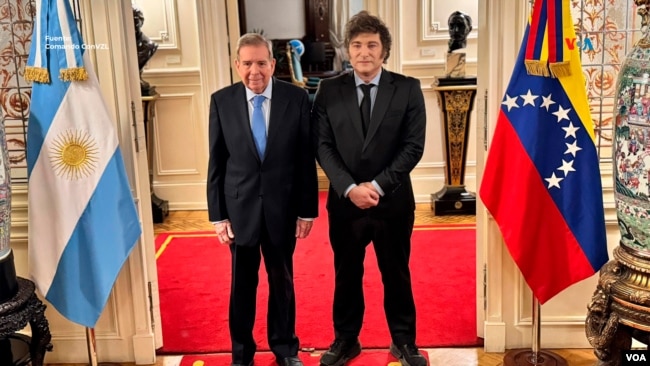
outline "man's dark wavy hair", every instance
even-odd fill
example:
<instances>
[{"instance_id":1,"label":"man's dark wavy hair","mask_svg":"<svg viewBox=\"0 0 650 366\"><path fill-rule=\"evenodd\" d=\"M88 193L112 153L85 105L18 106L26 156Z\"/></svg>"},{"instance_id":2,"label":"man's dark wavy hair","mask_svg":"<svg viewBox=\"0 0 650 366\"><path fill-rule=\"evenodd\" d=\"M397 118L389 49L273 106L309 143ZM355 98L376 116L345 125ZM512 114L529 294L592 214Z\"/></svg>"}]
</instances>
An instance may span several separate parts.
<instances>
[{"instance_id":1,"label":"man's dark wavy hair","mask_svg":"<svg viewBox=\"0 0 650 366\"><path fill-rule=\"evenodd\" d=\"M347 50L351 40L360 34L365 33L379 34L384 54L383 62L386 63L389 57L392 43L391 35L388 28L380 18L372 15L366 11L361 11L349 19L348 23L346 24L345 35L345 46Z\"/></svg>"}]
</instances>

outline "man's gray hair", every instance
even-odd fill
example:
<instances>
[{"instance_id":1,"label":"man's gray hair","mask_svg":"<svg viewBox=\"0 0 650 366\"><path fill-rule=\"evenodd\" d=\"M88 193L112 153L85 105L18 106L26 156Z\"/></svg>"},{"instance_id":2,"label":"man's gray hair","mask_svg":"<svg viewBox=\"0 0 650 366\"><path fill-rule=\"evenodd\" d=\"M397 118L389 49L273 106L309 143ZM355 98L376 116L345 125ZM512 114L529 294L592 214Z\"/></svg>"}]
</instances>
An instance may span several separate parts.
<instances>
[{"instance_id":1,"label":"man's gray hair","mask_svg":"<svg viewBox=\"0 0 650 366\"><path fill-rule=\"evenodd\" d=\"M236 55L239 60L239 52L241 47L248 46L256 46L265 45L269 52L269 59L273 59L273 50L271 41L266 38L262 35L258 33L246 33L239 38L237 45Z\"/></svg>"}]
</instances>

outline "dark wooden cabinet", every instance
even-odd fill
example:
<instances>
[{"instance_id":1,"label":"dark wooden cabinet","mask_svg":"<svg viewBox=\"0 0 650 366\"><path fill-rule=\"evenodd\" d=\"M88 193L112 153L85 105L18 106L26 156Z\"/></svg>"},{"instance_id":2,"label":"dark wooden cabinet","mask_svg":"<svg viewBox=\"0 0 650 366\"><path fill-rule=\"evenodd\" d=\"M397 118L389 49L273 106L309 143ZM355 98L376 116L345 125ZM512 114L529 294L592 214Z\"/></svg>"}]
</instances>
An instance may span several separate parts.
<instances>
[{"instance_id":1,"label":"dark wooden cabinet","mask_svg":"<svg viewBox=\"0 0 650 366\"><path fill-rule=\"evenodd\" d=\"M305 0L306 22L306 36L305 38L314 42L329 42L330 10L330 0Z\"/></svg>"},{"instance_id":2,"label":"dark wooden cabinet","mask_svg":"<svg viewBox=\"0 0 650 366\"><path fill-rule=\"evenodd\" d=\"M330 74L333 69L333 61L335 53L330 43L330 35L329 31L330 21L331 0L292 0L297 7L304 1L304 36L300 39L305 47L305 52L301 58L302 69L305 76L318 76ZM272 39L274 57L276 61L275 77L285 80L290 80L288 64L286 54L286 46L288 39L277 39ZM251 19L247 19L246 0L238 0L239 21L241 34L260 28L253 24L249 24ZM269 3L259 0L259 5L274 6ZM277 21L288 22L292 19L283 19Z\"/></svg>"},{"instance_id":3,"label":"dark wooden cabinet","mask_svg":"<svg viewBox=\"0 0 650 366\"><path fill-rule=\"evenodd\" d=\"M305 15L305 35L304 39L314 42L329 42L330 10L331 6L329 0L294 0L299 7L300 2L304 1ZM238 0L238 6L240 33L243 34L254 29L260 28L253 24L248 24L249 19L247 19L246 4L246 0ZM280 22L290 22L292 19L279 19ZM265 6L269 6L267 3Z\"/></svg>"}]
</instances>

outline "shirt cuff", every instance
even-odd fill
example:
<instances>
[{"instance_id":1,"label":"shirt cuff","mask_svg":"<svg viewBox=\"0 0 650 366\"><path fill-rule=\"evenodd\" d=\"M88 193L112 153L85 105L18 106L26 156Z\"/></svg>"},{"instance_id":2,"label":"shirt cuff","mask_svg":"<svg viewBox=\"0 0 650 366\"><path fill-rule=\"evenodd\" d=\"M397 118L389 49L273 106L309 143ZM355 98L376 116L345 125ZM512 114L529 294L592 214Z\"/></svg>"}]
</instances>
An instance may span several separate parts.
<instances>
[{"instance_id":1,"label":"shirt cuff","mask_svg":"<svg viewBox=\"0 0 650 366\"><path fill-rule=\"evenodd\" d=\"M357 184L354 183L350 185L344 192L344 198L347 198L349 193L353 188L357 187Z\"/></svg>"},{"instance_id":2,"label":"shirt cuff","mask_svg":"<svg viewBox=\"0 0 650 366\"><path fill-rule=\"evenodd\" d=\"M380 186L376 181L377 180L373 180L371 183L375 188L380 195L381 196L383 197L385 194L381 187Z\"/></svg>"}]
</instances>

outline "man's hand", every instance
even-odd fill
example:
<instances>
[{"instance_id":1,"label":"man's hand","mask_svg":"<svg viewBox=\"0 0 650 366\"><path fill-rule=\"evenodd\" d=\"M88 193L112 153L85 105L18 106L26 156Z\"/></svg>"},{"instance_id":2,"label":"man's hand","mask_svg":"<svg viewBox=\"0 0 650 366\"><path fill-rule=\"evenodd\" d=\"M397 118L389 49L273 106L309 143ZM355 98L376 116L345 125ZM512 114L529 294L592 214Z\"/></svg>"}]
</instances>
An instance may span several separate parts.
<instances>
[{"instance_id":1,"label":"man's hand","mask_svg":"<svg viewBox=\"0 0 650 366\"><path fill-rule=\"evenodd\" d=\"M381 196L377 190L377 188L370 182L364 182L359 184L360 186L369 188L370 189L377 193L379 196L380 198Z\"/></svg>"},{"instance_id":2,"label":"man's hand","mask_svg":"<svg viewBox=\"0 0 650 366\"><path fill-rule=\"evenodd\" d=\"M313 225L313 221L309 221L300 219L297 219L296 226L296 232L295 234L296 238L301 239L306 238L309 234Z\"/></svg>"},{"instance_id":3,"label":"man's hand","mask_svg":"<svg viewBox=\"0 0 650 366\"><path fill-rule=\"evenodd\" d=\"M219 240L221 244L226 245L231 245L234 241L234 237L235 239L234 233L232 229L231 223L229 220L225 220L214 224L216 233Z\"/></svg>"},{"instance_id":4,"label":"man's hand","mask_svg":"<svg viewBox=\"0 0 650 366\"><path fill-rule=\"evenodd\" d=\"M354 204L361 209L365 209L377 206L379 202L380 195L379 194L371 183L365 182L355 187L348 193L348 197L352 202Z\"/></svg>"}]
</instances>

